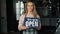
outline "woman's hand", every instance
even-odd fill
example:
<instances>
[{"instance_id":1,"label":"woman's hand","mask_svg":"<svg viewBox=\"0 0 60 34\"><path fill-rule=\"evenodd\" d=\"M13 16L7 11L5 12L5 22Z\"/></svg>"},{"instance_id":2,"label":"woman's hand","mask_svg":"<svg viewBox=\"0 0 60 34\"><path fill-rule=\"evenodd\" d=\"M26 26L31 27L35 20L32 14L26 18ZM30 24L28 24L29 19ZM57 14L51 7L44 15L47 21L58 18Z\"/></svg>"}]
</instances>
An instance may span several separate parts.
<instances>
[{"instance_id":1,"label":"woman's hand","mask_svg":"<svg viewBox=\"0 0 60 34\"><path fill-rule=\"evenodd\" d=\"M28 27L24 26L22 26L21 29L24 30L28 29Z\"/></svg>"},{"instance_id":2,"label":"woman's hand","mask_svg":"<svg viewBox=\"0 0 60 34\"><path fill-rule=\"evenodd\" d=\"M21 30L25 30L29 28L25 26L21 26L18 28L21 32Z\"/></svg>"},{"instance_id":3,"label":"woman's hand","mask_svg":"<svg viewBox=\"0 0 60 34\"><path fill-rule=\"evenodd\" d=\"M37 30L40 30L42 28L38 27Z\"/></svg>"},{"instance_id":4,"label":"woman's hand","mask_svg":"<svg viewBox=\"0 0 60 34\"><path fill-rule=\"evenodd\" d=\"M41 23L38 28L37 26L37 30L40 30L41 28Z\"/></svg>"}]
</instances>

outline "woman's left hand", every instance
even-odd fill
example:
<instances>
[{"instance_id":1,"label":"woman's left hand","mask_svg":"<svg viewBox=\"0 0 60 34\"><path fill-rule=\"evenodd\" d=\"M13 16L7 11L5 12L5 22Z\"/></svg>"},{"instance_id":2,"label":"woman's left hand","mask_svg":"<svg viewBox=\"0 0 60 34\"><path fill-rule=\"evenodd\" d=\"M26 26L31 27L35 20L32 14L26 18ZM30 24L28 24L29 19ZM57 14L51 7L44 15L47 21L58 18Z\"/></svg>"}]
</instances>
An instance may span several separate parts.
<instances>
[{"instance_id":1,"label":"woman's left hand","mask_svg":"<svg viewBox=\"0 0 60 34\"><path fill-rule=\"evenodd\" d=\"M40 30L41 28L41 23L38 28L37 26L37 30Z\"/></svg>"}]
</instances>

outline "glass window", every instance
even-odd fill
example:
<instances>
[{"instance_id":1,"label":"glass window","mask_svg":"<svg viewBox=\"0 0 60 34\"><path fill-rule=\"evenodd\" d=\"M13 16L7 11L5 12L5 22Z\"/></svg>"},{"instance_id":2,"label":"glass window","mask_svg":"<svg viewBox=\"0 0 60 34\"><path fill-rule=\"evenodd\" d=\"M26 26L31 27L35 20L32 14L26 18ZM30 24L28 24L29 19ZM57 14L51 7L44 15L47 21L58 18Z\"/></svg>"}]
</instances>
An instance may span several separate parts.
<instances>
[{"instance_id":1,"label":"glass window","mask_svg":"<svg viewBox=\"0 0 60 34\"><path fill-rule=\"evenodd\" d=\"M16 3L16 20L19 20L20 15L23 13L24 9L24 5L23 1L18 1L18 3Z\"/></svg>"}]
</instances>

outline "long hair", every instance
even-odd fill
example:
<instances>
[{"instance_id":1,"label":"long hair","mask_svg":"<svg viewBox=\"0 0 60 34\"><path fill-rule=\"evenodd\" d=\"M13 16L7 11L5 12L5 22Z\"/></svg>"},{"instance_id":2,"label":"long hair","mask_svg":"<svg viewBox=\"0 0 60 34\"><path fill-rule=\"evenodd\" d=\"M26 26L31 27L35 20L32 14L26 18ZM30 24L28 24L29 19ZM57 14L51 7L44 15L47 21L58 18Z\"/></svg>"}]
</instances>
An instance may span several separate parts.
<instances>
[{"instance_id":1,"label":"long hair","mask_svg":"<svg viewBox=\"0 0 60 34\"><path fill-rule=\"evenodd\" d=\"M35 5L33 2L27 2L26 1L25 6L23 14L27 15L28 11L27 10L27 5L28 3L32 3L33 5L33 14L34 18L37 18L36 6Z\"/></svg>"}]
</instances>

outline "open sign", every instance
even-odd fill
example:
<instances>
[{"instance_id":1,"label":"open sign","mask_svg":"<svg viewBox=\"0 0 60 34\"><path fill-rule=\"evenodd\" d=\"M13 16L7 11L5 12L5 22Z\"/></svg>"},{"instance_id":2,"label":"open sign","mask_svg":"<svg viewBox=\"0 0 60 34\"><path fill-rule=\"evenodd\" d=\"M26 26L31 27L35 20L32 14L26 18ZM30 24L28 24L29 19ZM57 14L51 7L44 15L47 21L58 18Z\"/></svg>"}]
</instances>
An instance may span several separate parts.
<instances>
[{"instance_id":1,"label":"open sign","mask_svg":"<svg viewBox=\"0 0 60 34\"><path fill-rule=\"evenodd\" d=\"M25 26L27 26L31 28L34 27L38 27L39 19L27 19L25 22Z\"/></svg>"}]
</instances>

